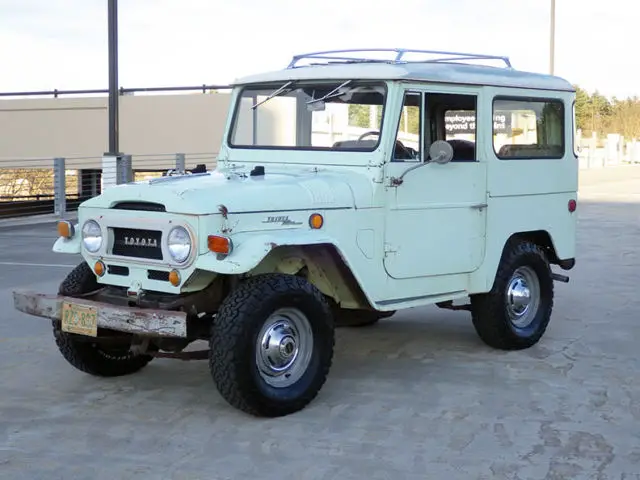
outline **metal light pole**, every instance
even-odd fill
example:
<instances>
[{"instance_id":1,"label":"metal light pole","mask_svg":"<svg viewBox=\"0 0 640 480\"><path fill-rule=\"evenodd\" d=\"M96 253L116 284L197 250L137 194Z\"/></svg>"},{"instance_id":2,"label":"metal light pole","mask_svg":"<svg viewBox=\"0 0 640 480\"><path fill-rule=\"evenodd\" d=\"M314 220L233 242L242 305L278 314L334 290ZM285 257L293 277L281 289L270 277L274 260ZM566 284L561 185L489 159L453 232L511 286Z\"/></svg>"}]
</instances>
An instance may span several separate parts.
<instances>
[{"instance_id":1,"label":"metal light pole","mask_svg":"<svg viewBox=\"0 0 640 480\"><path fill-rule=\"evenodd\" d=\"M556 0L551 0L550 9L550 55L549 59L550 65L549 67L551 75L554 75L555 65L555 39L556 7Z\"/></svg>"},{"instance_id":2,"label":"metal light pole","mask_svg":"<svg viewBox=\"0 0 640 480\"><path fill-rule=\"evenodd\" d=\"M109 137L109 150L108 154L115 156L119 154L119 125L118 108L119 104L118 93L118 30L117 22L118 20L117 9L117 0L108 0L108 39L109 85L109 94L108 111L109 117L108 121Z\"/></svg>"}]
</instances>

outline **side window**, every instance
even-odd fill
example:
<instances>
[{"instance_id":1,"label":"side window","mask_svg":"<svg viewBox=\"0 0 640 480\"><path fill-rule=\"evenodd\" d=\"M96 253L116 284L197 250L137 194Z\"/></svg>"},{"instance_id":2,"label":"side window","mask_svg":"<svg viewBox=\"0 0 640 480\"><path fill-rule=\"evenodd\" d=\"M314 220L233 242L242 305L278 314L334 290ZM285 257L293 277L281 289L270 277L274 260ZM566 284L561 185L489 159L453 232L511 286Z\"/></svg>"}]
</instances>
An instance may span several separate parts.
<instances>
[{"instance_id":1,"label":"side window","mask_svg":"<svg viewBox=\"0 0 640 480\"><path fill-rule=\"evenodd\" d=\"M564 157L565 147L564 103L560 100L499 98L494 100L493 107L494 124L493 129L493 137L494 151L499 159L556 159Z\"/></svg>"},{"instance_id":2,"label":"side window","mask_svg":"<svg viewBox=\"0 0 640 480\"><path fill-rule=\"evenodd\" d=\"M426 94L425 103L425 128L429 130L425 132L425 152L427 152L431 144L437 140L445 140L450 143L453 148L453 158L451 162L476 161L476 132L477 110L477 99L476 95L460 94L434 94Z\"/></svg>"},{"instance_id":3,"label":"side window","mask_svg":"<svg viewBox=\"0 0 640 480\"><path fill-rule=\"evenodd\" d=\"M420 160L421 138L421 114L422 94L418 92L406 92L404 96L403 106L397 130L396 143L393 155L393 161L398 162L403 161Z\"/></svg>"}]
</instances>

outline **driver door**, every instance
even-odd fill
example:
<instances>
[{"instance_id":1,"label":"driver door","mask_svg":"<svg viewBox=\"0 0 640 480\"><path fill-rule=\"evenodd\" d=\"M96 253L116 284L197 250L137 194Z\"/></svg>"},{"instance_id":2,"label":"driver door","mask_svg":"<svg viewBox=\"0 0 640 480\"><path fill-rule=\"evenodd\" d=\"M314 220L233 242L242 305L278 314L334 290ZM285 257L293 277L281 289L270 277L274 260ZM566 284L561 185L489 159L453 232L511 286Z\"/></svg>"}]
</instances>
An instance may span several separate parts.
<instances>
[{"instance_id":1,"label":"driver door","mask_svg":"<svg viewBox=\"0 0 640 480\"><path fill-rule=\"evenodd\" d=\"M397 112L398 124L389 126L397 129L397 141L394 154L385 167L386 203L384 240L385 244L384 267L390 277L397 279L459 274L475 271L482 264L485 250L487 163L482 156L484 139L491 139L486 122L479 122L482 127L476 128L478 118L484 114L477 109L480 92L471 88L450 90L444 88L436 90L405 89L402 110ZM447 164L428 163L430 145L436 140L446 140L454 146L454 158ZM416 151L413 159L404 147L413 147Z\"/></svg>"}]
</instances>

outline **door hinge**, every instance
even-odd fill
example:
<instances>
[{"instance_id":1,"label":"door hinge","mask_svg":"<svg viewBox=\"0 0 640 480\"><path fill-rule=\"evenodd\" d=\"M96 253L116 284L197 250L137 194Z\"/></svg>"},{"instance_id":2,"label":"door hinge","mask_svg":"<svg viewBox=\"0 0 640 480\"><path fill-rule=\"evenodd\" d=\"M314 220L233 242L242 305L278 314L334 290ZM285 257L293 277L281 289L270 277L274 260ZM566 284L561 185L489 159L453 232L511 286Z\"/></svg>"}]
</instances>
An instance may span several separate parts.
<instances>
[{"instance_id":1,"label":"door hinge","mask_svg":"<svg viewBox=\"0 0 640 480\"><path fill-rule=\"evenodd\" d=\"M384 252L385 256L390 253L396 253L397 251L397 249L391 245L387 243L384 243Z\"/></svg>"}]
</instances>

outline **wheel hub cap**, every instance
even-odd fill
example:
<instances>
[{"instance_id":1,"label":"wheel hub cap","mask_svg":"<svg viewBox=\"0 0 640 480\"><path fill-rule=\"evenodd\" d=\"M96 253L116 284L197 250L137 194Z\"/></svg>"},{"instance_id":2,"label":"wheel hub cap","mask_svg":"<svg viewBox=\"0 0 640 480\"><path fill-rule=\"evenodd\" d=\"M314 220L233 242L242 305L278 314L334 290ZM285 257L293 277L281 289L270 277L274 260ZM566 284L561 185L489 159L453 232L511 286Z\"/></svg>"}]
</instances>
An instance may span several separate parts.
<instances>
[{"instance_id":1,"label":"wheel hub cap","mask_svg":"<svg viewBox=\"0 0 640 480\"><path fill-rule=\"evenodd\" d=\"M274 371L280 371L287 368L295 359L298 349L295 338L293 336L293 328L288 322L284 321L273 325L262 335L261 345L262 357L266 364Z\"/></svg>"},{"instance_id":2,"label":"wheel hub cap","mask_svg":"<svg viewBox=\"0 0 640 480\"><path fill-rule=\"evenodd\" d=\"M507 285L506 298L506 306L507 312L511 321L516 327L523 328L528 326L533 320L537 312L540 300L540 287L538 278L535 272L529 267L520 267L514 273Z\"/></svg>"},{"instance_id":3,"label":"wheel hub cap","mask_svg":"<svg viewBox=\"0 0 640 480\"><path fill-rule=\"evenodd\" d=\"M288 308L276 311L266 320L257 338L256 353L256 363L261 377L270 385L276 387L286 387L296 382L304 373L308 367L313 349L313 336L310 324L305 315L297 309Z\"/></svg>"},{"instance_id":4,"label":"wheel hub cap","mask_svg":"<svg viewBox=\"0 0 640 480\"><path fill-rule=\"evenodd\" d=\"M516 278L511 283L509 287L509 301L514 312L521 315L527 310L531 300L531 293L526 281L524 278Z\"/></svg>"}]
</instances>

